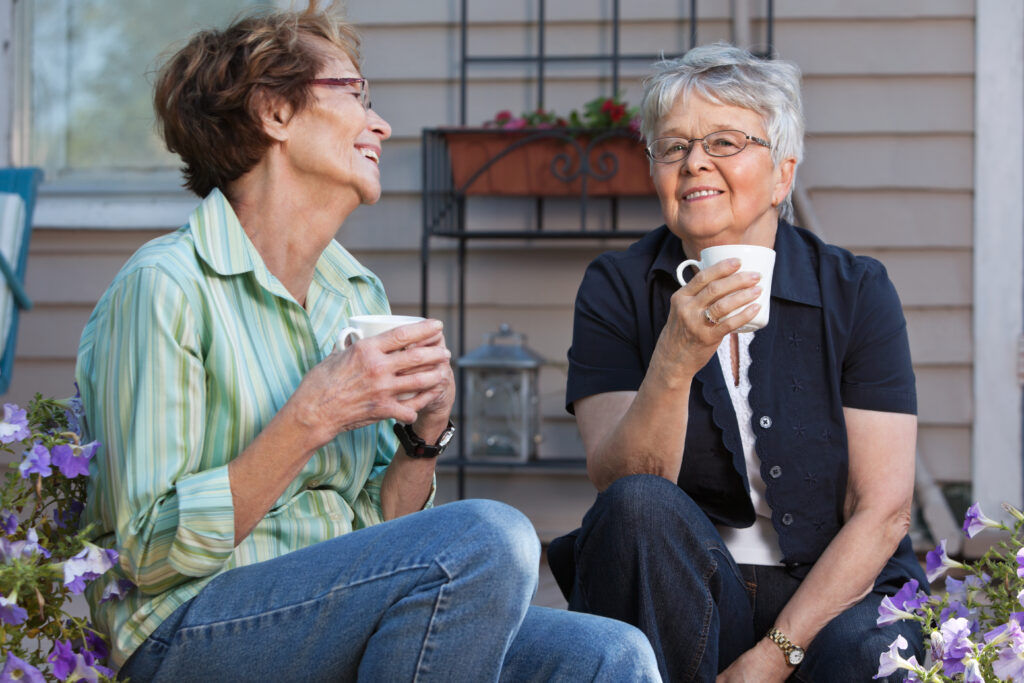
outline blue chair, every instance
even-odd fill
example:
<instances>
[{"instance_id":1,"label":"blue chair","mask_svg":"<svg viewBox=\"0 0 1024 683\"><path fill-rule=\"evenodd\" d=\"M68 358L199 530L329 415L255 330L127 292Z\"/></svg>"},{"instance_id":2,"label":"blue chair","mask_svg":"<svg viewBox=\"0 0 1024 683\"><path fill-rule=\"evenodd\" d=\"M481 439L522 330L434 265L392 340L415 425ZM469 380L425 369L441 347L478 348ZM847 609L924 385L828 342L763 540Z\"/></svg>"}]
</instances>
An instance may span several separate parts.
<instances>
[{"instance_id":1,"label":"blue chair","mask_svg":"<svg viewBox=\"0 0 1024 683\"><path fill-rule=\"evenodd\" d=\"M33 306L25 291L23 284L37 188L43 176L42 170L35 168L0 168L0 193L19 195L21 202L2 203L10 210L0 215L0 221L11 219L17 223L5 230L6 236L0 235L5 244L0 244L0 272L6 285L6 291L0 290L0 310L7 309L0 317L0 394L6 393L10 383L14 361L20 311L29 309Z\"/></svg>"}]
</instances>

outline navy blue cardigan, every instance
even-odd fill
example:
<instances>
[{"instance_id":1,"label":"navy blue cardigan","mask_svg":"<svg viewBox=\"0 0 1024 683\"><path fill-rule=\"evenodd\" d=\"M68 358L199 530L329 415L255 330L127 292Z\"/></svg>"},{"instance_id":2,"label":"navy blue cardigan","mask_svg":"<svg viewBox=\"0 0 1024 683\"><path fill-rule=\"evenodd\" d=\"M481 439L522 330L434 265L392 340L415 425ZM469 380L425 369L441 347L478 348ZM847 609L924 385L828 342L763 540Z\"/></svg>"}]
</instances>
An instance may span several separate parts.
<instances>
[{"instance_id":1,"label":"navy blue cardigan","mask_svg":"<svg viewBox=\"0 0 1024 683\"><path fill-rule=\"evenodd\" d=\"M898 296L880 262L824 243L812 234L780 220L774 248L777 254L772 286L769 325L756 333L750 347L752 425L767 495L785 564L798 576L805 575L841 527L847 479L847 442L843 407L916 414L916 394L903 313ZM674 277L676 265L686 258L679 240L663 225L623 251L602 254L588 268L577 297L566 400L570 412L574 400L599 393L638 389L646 373L657 339L667 320L671 296L679 287ZM755 520L737 420L718 358L714 355L692 382L688 423L679 484L716 524L748 528ZM896 590L909 577L927 585L911 547L906 537L877 580L876 588Z\"/></svg>"}]
</instances>

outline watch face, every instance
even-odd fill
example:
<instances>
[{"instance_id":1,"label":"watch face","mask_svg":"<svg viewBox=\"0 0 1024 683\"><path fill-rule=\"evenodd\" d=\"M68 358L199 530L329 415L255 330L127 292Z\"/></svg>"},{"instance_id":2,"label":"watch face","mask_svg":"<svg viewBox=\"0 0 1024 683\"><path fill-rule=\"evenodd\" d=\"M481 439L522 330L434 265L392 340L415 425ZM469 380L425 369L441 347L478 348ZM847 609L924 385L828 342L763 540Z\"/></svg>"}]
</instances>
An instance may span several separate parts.
<instances>
[{"instance_id":1,"label":"watch face","mask_svg":"<svg viewBox=\"0 0 1024 683\"><path fill-rule=\"evenodd\" d=\"M791 665L795 666L800 664L804 658L804 652L801 648L795 647L788 653L788 660Z\"/></svg>"}]
</instances>

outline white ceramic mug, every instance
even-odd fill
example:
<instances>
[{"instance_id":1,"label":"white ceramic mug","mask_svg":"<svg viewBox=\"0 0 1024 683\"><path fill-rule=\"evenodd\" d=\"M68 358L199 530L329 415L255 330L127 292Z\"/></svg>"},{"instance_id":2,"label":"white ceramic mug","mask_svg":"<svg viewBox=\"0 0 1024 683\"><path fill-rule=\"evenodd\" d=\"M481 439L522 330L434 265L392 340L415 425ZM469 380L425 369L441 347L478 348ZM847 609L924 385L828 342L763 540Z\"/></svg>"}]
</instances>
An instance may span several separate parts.
<instances>
[{"instance_id":1,"label":"white ceramic mug","mask_svg":"<svg viewBox=\"0 0 1024 683\"><path fill-rule=\"evenodd\" d=\"M763 290L754 303L758 303L761 307L755 318L737 330L739 332L751 332L766 326L769 319L770 297L775 257L775 252L771 249L762 246L734 244L711 247L701 250L700 260L688 259L679 264L676 270L676 277L680 284L685 286L684 272L687 267L692 266L698 270L710 267L728 258L738 258L741 262L740 271L756 271L762 276L758 284ZM732 317L747 307L744 306L729 313L725 318Z\"/></svg>"},{"instance_id":2,"label":"white ceramic mug","mask_svg":"<svg viewBox=\"0 0 1024 683\"><path fill-rule=\"evenodd\" d=\"M379 335L400 326L421 322L424 318L414 316L392 315L357 315L349 318L347 326L338 333L337 342L342 348L346 348L356 341L368 337Z\"/></svg>"},{"instance_id":3,"label":"white ceramic mug","mask_svg":"<svg viewBox=\"0 0 1024 683\"><path fill-rule=\"evenodd\" d=\"M348 325L339 332L337 342L342 348L346 348L356 341L364 338L378 335L404 325L416 323L425 320L421 317L397 315L357 315L349 318ZM400 394L397 399L401 401L407 400L415 396L416 392Z\"/></svg>"}]
</instances>

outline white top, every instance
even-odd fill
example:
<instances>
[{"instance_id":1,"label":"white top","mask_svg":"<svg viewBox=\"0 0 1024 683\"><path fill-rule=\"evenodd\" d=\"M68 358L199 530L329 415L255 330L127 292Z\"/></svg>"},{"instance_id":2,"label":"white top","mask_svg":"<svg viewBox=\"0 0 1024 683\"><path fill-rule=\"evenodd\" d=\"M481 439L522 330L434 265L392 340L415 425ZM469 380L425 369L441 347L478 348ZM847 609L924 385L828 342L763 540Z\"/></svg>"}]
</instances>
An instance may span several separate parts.
<instances>
[{"instance_id":1,"label":"white top","mask_svg":"<svg viewBox=\"0 0 1024 683\"><path fill-rule=\"evenodd\" d=\"M730 336L726 336L718 348L717 353L737 418L748 478L751 489L750 495L756 514L754 526L740 529L719 525L718 530L736 562L740 564L767 565L777 565L783 560L777 534L771 522L771 511L765 498L766 486L760 474L760 460L754 449L755 439L751 423L752 411L749 401L750 383L748 373L751 361L749 347L755 333L738 333L739 349L739 385L734 380Z\"/></svg>"}]
</instances>

